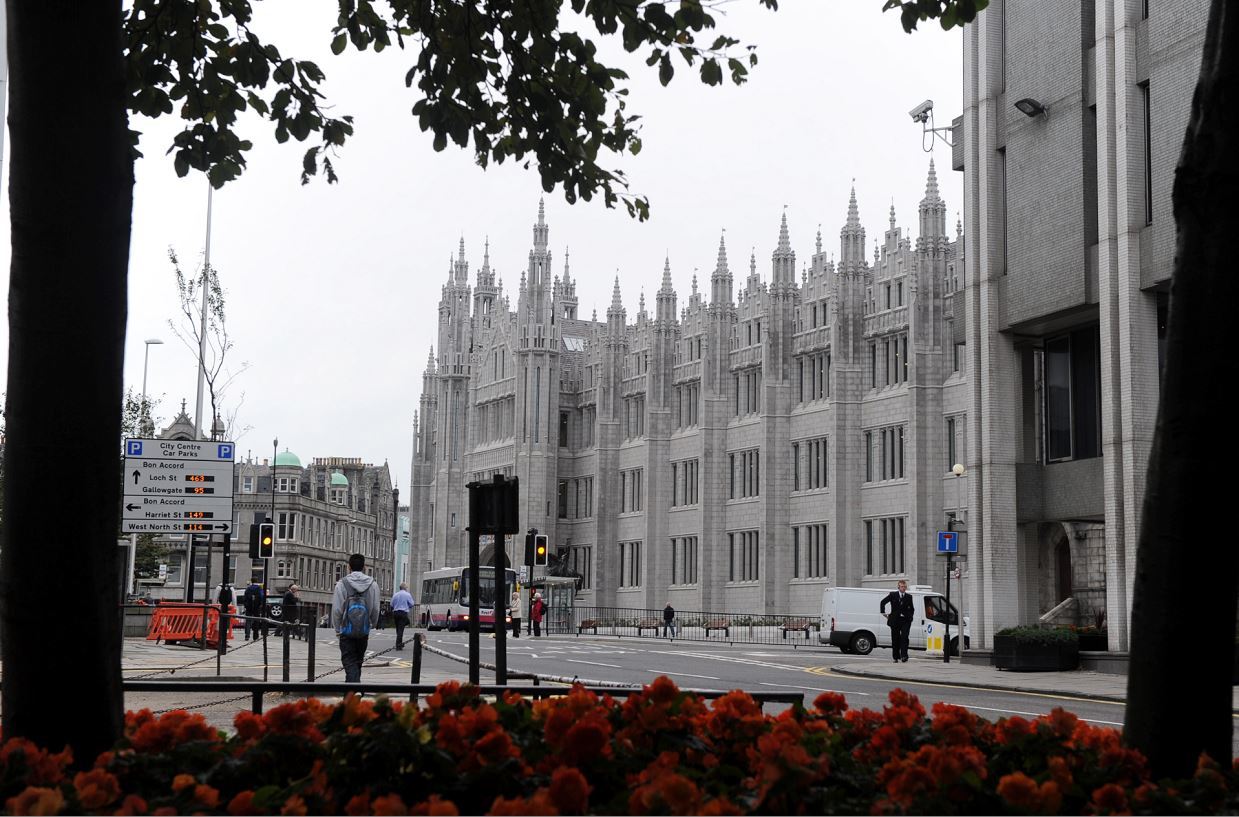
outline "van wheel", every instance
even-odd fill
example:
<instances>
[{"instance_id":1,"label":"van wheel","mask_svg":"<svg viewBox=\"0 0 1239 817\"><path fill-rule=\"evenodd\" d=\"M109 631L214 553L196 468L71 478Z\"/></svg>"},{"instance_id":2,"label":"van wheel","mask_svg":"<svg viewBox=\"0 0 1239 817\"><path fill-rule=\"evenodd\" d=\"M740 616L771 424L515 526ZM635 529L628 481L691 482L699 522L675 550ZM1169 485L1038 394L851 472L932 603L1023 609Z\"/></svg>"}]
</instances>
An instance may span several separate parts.
<instances>
[{"instance_id":1,"label":"van wheel","mask_svg":"<svg viewBox=\"0 0 1239 817\"><path fill-rule=\"evenodd\" d=\"M854 653L861 655L867 655L871 653L875 645L873 635L863 631L855 634L852 639L849 645L849 650Z\"/></svg>"},{"instance_id":2,"label":"van wheel","mask_svg":"<svg viewBox=\"0 0 1239 817\"><path fill-rule=\"evenodd\" d=\"M958 637L951 638L951 656L959 656L959 642Z\"/></svg>"}]
</instances>

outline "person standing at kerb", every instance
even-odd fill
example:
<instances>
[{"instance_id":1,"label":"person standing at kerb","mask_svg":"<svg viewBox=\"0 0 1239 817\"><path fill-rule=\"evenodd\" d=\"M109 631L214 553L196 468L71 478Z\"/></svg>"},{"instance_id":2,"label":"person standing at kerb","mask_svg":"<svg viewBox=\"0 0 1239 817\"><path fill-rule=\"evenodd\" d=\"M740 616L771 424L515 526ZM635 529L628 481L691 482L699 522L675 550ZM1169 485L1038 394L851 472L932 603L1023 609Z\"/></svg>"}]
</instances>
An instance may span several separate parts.
<instances>
[{"instance_id":1,"label":"person standing at kerb","mask_svg":"<svg viewBox=\"0 0 1239 817\"><path fill-rule=\"evenodd\" d=\"M396 650L403 650L403 632L410 622L410 615L415 602L408 590L407 582L402 582L397 592L393 595L390 605L396 629Z\"/></svg>"},{"instance_id":2,"label":"person standing at kerb","mask_svg":"<svg viewBox=\"0 0 1239 817\"><path fill-rule=\"evenodd\" d=\"M509 604L513 637L519 638L522 615L523 600L518 589L514 589L511 596Z\"/></svg>"},{"instance_id":3,"label":"person standing at kerb","mask_svg":"<svg viewBox=\"0 0 1239 817\"><path fill-rule=\"evenodd\" d=\"M893 660L907 662L909 634L915 613L913 598L907 591L907 582L901 579L897 584L897 589L884 597L880 604L880 612L886 616L891 632ZM891 604L891 613L887 615L886 610L887 604Z\"/></svg>"},{"instance_id":4,"label":"person standing at kerb","mask_svg":"<svg viewBox=\"0 0 1239 817\"><path fill-rule=\"evenodd\" d=\"M541 637L541 625L545 611L545 605L540 592L536 592L530 608L530 616L534 637Z\"/></svg>"}]
</instances>

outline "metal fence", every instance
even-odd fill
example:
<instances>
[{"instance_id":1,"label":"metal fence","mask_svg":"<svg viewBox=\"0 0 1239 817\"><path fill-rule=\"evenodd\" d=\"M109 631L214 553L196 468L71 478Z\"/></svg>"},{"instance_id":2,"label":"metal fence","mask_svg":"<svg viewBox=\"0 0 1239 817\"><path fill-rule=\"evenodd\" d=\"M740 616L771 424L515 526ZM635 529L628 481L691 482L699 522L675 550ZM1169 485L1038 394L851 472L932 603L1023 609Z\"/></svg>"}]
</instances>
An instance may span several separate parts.
<instances>
[{"instance_id":1,"label":"metal fence","mask_svg":"<svg viewBox=\"0 0 1239 817\"><path fill-rule=\"evenodd\" d=\"M677 610L670 626L664 621L664 611L660 609L605 607L548 608L544 629L551 634L596 635L637 638L667 638L675 640L751 644L776 644L798 646L819 646L820 619L808 616L721 613Z\"/></svg>"}]
</instances>

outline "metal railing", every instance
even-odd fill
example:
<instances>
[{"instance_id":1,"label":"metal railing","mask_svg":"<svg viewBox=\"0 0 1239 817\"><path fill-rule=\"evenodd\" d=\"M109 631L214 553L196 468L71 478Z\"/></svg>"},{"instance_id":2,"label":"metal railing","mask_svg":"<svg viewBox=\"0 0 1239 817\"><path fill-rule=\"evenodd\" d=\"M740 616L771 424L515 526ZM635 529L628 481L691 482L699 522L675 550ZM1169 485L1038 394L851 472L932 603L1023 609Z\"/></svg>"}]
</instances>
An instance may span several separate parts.
<instances>
[{"instance_id":1,"label":"metal railing","mask_svg":"<svg viewBox=\"0 0 1239 817\"><path fill-rule=\"evenodd\" d=\"M670 638L676 640L728 643L775 644L798 646L819 646L820 619L814 616L720 613L697 611L676 611L671 627L666 626L663 609L608 607L577 607L573 608L549 608L542 627L550 634L597 635L637 638Z\"/></svg>"}]
</instances>

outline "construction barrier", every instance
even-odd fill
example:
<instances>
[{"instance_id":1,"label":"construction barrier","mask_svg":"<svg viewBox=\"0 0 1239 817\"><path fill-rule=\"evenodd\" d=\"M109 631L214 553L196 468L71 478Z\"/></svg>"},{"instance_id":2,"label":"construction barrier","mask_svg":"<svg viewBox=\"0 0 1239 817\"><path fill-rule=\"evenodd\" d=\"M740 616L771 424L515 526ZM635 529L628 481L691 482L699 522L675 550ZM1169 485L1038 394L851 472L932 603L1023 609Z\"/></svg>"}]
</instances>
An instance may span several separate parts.
<instances>
[{"instance_id":1,"label":"construction barrier","mask_svg":"<svg viewBox=\"0 0 1239 817\"><path fill-rule=\"evenodd\" d=\"M170 643L185 641L201 642L202 638L203 610L206 607L206 646L217 649L219 645L219 627L220 605L216 604L207 605L187 603L161 602L154 610L145 640L163 641ZM229 605L227 639L231 640L235 637L234 631L241 622L234 618L236 611L235 605Z\"/></svg>"}]
</instances>

